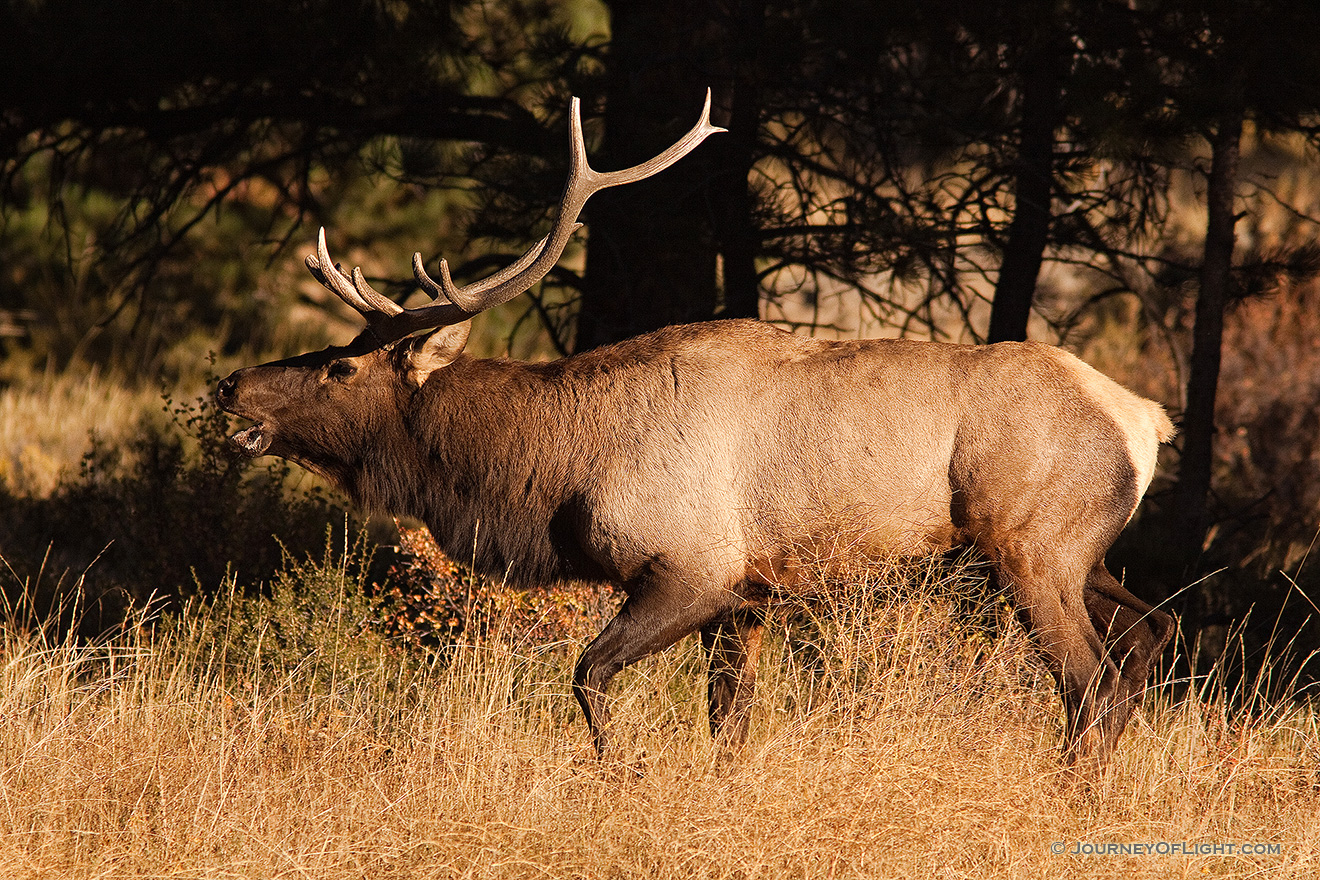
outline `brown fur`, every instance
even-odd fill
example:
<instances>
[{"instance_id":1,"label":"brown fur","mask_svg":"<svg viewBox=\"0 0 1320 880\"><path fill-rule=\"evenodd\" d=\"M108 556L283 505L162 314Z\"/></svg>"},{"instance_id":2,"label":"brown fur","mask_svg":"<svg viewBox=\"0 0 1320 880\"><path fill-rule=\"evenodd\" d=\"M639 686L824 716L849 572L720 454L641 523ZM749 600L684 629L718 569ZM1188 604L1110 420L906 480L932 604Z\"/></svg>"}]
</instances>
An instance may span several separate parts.
<instances>
[{"instance_id":1,"label":"brown fur","mask_svg":"<svg viewBox=\"0 0 1320 880\"><path fill-rule=\"evenodd\" d=\"M490 573L531 585L570 577L614 582L629 595L620 613L585 650L575 673L575 690L601 752L607 740L606 686L619 669L698 630L711 654L711 724L736 742L744 737L761 631L759 609L773 590L791 592L804 558L930 552L969 543L986 553L1054 670L1068 714L1067 754L1104 760L1123 728L1153 663L1172 631L1172 619L1126 592L1103 567L1103 557L1149 483L1156 447L1172 433L1164 413L1059 349L1025 342L978 347L891 340L832 342L799 337L750 320L670 327L623 343L542 365L462 356L466 327L364 354L339 348L237 372L220 384L223 408L258 423L235 439L250 452L283 455L338 483L362 506L420 517L446 551Z\"/></svg>"}]
</instances>

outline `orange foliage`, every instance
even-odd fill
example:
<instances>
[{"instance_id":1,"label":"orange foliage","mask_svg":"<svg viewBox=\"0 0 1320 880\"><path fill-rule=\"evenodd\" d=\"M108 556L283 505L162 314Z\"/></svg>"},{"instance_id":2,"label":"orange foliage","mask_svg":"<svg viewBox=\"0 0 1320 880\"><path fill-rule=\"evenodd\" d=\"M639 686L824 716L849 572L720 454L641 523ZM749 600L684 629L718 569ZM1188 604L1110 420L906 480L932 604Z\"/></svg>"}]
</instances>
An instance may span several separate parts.
<instances>
[{"instance_id":1,"label":"orange foliage","mask_svg":"<svg viewBox=\"0 0 1320 880\"><path fill-rule=\"evenodd\" d=\"M459 640L496 640L519 643L536 644L582 640L594 636L617 611L620 599L608 586L574 583L523 591L478 576L443 553L425 526L409 526L395 519L400 537L400 560L391 567L384 590L387 631L418 647L433 648Z\"/></svg>"}]
</instances>

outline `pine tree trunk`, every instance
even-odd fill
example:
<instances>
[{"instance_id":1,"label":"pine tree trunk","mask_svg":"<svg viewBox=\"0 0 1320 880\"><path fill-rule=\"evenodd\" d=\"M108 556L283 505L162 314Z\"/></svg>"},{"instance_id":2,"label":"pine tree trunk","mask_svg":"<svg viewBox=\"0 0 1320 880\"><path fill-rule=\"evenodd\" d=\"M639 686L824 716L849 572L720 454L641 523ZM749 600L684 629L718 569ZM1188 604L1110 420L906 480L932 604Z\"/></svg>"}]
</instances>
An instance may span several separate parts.
<instances>
[{"instance_id":1,"label":"pine tree trunk","mask_svg":"<svg viewBox=\"0 0 1320 880\"><path fill-rule=\"evenodd\" d=\"M707 87L713 88L712 122L727 128L655 179L599 193L587 207L590 232L584 288L574 349L582 351L667 325L723 317L757 317L759 301L755 258L759 248L747 179L755 154L759 109L756 68L765 0L741 0L720 7L718 16L697 0L610 0L611 36L604 142L595 166L610 170L643 161L668 146L694 123ZM717 269L718 257L723 256L724 282L721 293Z\"/></svg>"},{"instance_id":2,"label":"pine tree trunk","mask_svg":"<svg viewBox=\"0 0 1320 880\"><path fill-rule=\"evenodd\" d=\"M739 0L731 5L731 29L736 37L729 44L725 74L715 88L716 105L720 107L729 132L714 141L712 153L715 165L712 187L716 209L716 234L723 261L723 300L720 317L759 318L759 278L755 263L760 244L753 220L754 198L747 181L755 159L760 119L760 88L759 49L764 28L765 0Z\"/></svg>"},{"instance_id":3,"label":"pine tree trunk","mask_svg":"<svg viewBox=\"0 0 1320 880\"><path fill-rule=\"evenodd\" d=\"M1212 159L1207 188L1208 220L1195 314L1189 377L1186 389L1187 406L1182 419L1182 451L1173 501L1174 555L1185 575L1196 567L1210 522L1208 505L1212 474L1215 407L1220 367L1224 318L1230 299L1231 270L1235 238L1234 190L1237 178L1244 113L1238 101L1235 109L1225 115L1211 139Z\"/></svg>"},{"instance_id":4,"label":"pine tree trunk","mask_svg":"<svg viewBox=\"0 0 1320 880\"><path fill-rule=\"evenodd\" d=\"M623 339L658 327L712 317L716 306L716 248L709 199L703 198L712 168L707 144L655 178L597 194L588 205L589 237L583 296L574 348L580 351ZM696 59L701 51L689 29L698 18L686 2L615 0L609 3L612 27L603 145L593 164L604 171L620 168L651 158L677 139L696 120L708 83Z\"/></svg>"},{"instance_id":5,"label":"pine tree trunk","mask_svg":"<svg viewBox=\"0 0 1320 880\"><path fill-rule=\"evenodd\" d=\"M992 307L988 336L988 342L1026 339L1028 321L1052 218L1055 130L1061 119L1061 53L1064 49L1047 43L1024 58L1022 85L1023 91L1018 155L1015 172L1014 215L1010 224Z\"/></svg>"}]
</instances>

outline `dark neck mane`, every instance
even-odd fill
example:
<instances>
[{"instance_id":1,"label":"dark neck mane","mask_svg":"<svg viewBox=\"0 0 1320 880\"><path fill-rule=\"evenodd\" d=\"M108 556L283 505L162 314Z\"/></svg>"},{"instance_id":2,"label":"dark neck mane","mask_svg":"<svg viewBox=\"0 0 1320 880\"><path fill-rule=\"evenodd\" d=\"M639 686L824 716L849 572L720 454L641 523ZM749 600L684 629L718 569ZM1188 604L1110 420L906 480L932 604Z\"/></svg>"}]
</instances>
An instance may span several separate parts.
<instances>
[{"instance_id":1,"label":"dark neck mane","mask_svg":"<svg viewBox=\"0 0 1320 880\"><path fill-rule=\"evenodd\" d=\"M400 405L405 418L387 446L397 454L362 461L357 485L345 488L365 508L415 516L427 524L440 547L459 563L472 564L479 572L520 584L545 584L564 579L598 579L604 575L580 548L581 490L592 462L590 457L564 455L565 445L583 442L572 386L547 380L548 374L562 371L556 366L462 357L433 375L426 386Z\"/></svg>"}]
</instances>

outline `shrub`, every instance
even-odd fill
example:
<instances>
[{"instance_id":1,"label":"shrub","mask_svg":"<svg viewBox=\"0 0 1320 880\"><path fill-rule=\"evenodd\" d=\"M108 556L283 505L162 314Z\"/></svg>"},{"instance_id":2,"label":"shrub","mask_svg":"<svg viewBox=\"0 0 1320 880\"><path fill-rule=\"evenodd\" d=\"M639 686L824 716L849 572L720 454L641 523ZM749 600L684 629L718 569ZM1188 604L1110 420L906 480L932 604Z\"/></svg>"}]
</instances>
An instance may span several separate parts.
<instances>
[{"instance_id":1,"label":"shrub","mask_svg":"<svg viewBox=\"0 0 1320 880\"><path fill-rule=\"evenodd\" d=\"M460 638L481 641L494 639L512 643L537 645L577 641L594 636L617 611L620 597L608 587L589 584L564 584L522 591L478 576L443 553L426 527L407 524L395 519L400 536L399 557L389 569L386 584L382 586L386 629L411 645L431 652Z\"/></svg>"},{"instance_id":2,"label":"shrub","mask_svg":"<svg viewBox=\"0 0 1320 880\"><path fill-rule=\"evenodd\" d=\"M385 672L383 679L390 680L415 667L397 639L388 634L384 626L381 593L372 583L371 570L376 547L363 530L352 539L327 529L319 556L308 554L299 559L285 548L282 562L262 592L248 589L231 573L218 590L191 598L175 612L165 615L158 638L174 644L194 677L201 679L220 673L233 688L245 693L270 692L273 687L295 687L300 693L335 698L361 688L363 676ZM371 689L379 697L379 681Z\"/></svg>"}]
</instances>

